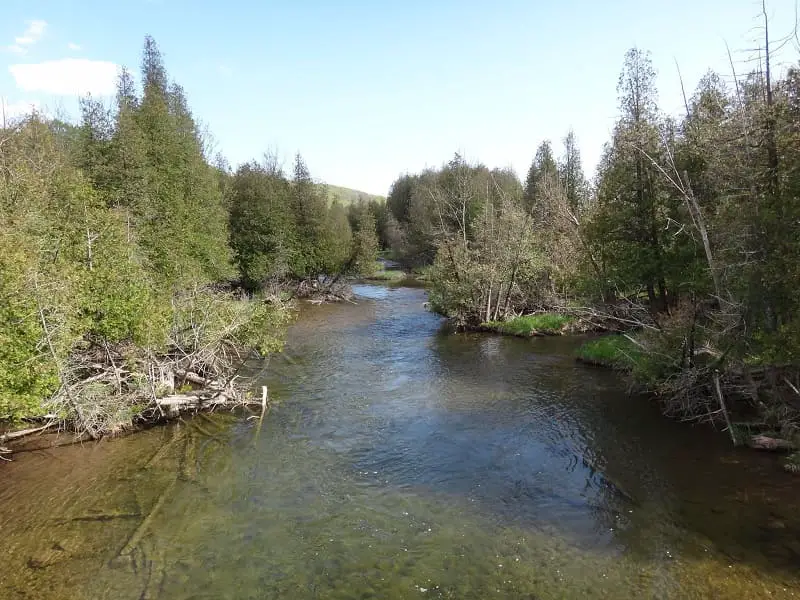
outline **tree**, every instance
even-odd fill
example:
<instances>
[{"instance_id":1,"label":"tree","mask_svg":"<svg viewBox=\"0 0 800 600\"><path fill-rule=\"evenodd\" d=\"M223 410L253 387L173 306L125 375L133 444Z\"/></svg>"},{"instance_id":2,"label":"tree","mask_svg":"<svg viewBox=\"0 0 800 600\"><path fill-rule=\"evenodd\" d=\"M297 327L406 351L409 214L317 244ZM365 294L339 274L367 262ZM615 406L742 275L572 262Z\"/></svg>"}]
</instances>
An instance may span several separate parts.
<instances>
[{"instance_id":1,"label":"tree","mask_svg":"<svg viewBox=\"0 0 800 600\"><path fill-rule=\"evenodd\" d=\"M592 226L592 234L598 247L607 258L602 261L606 266L610 285L625 294L635 293L640 285L646 290L651 307L657 311L666 309L669 300L666 273L667 231L674 220L668 205L664 182L653 163L661 158L661 143L662 131L658 122L655 82L655 72L648 54L635 48L628 51L618 85L620 97L620 118L615 127L613 140L601 162L597 196L598 205Z\"/></svg>"},{"instance_id":2,"label":"tree","mask_svg":"<svg viewBox=\"0 0 800 600\"><path fill-rule=\"evenodd\" d=\"M588 184L583 171L580 152L574 131L570 130L564 140L564 153L558 165L558 177L565 194L571 212L577 216L585 209L588 201Z\"/></svg>"},{"instance_id":3,"label":"tree","mask_svg":"<svg viewBox=\"0 0 800 600\"><path fill-rule=\"evenodd\" d=\"M285 277L291 274L291 262L296 242L294 218L291 208L292 192L290 182L281 175L270 172L266 165L250 162L239 167L233 177L228 193L230 216L231 245L243 284L251 290L259 289L268 279Z\"/></svg>"},{"instance_id":4,"label":"tree","mask_svg":"<svg viewBox=\"0 0 800 600\"><path fill-rule=\"evenodd\" d=\"M295 158L292 186L292 209L294 216L297 244L294 250L292 270L298 277L315 278L324 273L327 266L326 247L326 222L328 215L327 200L322 190L315 184L301 155L298 153Z\"/></svg>"},{"instance_id":5,"label":"tree","mask_svg":"<svg viewBox=\"0 0 800 600\"><path fill-rule=\"evenodd\" d=\"M371 205L362 204L353 211L353 224L352 247L350 263L350 270L356 273L368 275L373 272L378 253L379 243L377 232L377 225Z\"/></svg>"},{"instance_id":6,"label":"tree","mask_svg":"<svg viewBox=\"0 0 800 600\"><path fill-rule=\"evenodd\" d=\"M558 169L552 152L551 143L546 139L538 148L528 172L524 186L523 197L523 206L528 211L534 213L538 210L537 205L537 201L540 195L542 185L546 186L552 183L548 180L557 176Z\"/></svg>"}]
</instances>

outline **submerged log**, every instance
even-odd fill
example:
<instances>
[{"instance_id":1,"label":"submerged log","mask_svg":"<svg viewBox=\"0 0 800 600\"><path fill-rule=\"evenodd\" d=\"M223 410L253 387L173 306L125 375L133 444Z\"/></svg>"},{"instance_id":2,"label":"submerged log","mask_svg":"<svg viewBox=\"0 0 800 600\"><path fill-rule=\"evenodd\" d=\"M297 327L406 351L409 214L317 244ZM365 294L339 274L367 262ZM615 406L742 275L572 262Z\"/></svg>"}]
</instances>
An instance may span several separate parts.
<instances>
[{"instance_id":1,"label":"submerged log","mask_svg":"<svg viewBox=\"0 0 800 600\"><path fill-rule=\"evenodd\" d=\"M0 443L14 440L45 431L55 425L55 423L48 423L46 425L34 428L10 432L0 435Z\"/></svg>"},{"instance_id":2,"label":"submerged log","mask_svg":"<svg viewBox=\"0 0 800 600\"><path fill-rule=\"evenodd\" d=\"M747 443L749 447L760 450L775 451L787 451L795 449L795 445L791 441L764 435L757 435L749 438Z\"/></svg>"},{"instance_id":3,"label":"submerged log","mask_svg":"<svg viewBox=\"0 0 800 600\"><path fill-rule=\"evenodd\" d=\"M118 557L130 556L135 548L136 548L146 533L153 519L163 506L173 491L177 483L177 477L174 477L168 484L159 496L151 509L120 551Z\"/></svg>"}]
</instances>

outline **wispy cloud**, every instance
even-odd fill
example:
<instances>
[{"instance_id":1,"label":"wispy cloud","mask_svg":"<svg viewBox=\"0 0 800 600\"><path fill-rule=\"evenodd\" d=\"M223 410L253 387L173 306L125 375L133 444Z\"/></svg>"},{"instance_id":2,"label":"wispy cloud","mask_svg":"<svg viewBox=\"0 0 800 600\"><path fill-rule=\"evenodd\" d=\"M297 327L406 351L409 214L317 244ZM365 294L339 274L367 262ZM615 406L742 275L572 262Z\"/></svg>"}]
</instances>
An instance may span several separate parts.
<instances>
[{"instance_id":1,"label":"wispy cloud","mask_svg":"<svg viewBox=\"0 0 800 600\"><path fill-rule=\"evenodd\" d=\"M16 54L23 54L27 53L28 49L39 41L43 36L48 25L46 21L42 20L32 20L27 22L27 27L22 35L15 37L14 43L6 49Z\"/></svg>"},{"instance_id":2,"label":"wispy cloud","mask_svg":"<svg viewBox=\"0 0 800 600\"><path fill-rule=\"evenodd\" d=\"M78 51L82 48L79 44L72 42L71 42L67 44L67 48L72 51Z\"/></svg>"},{"instance_id":3,"label":"wispy cloud","mask_svg":"<svg viewBox=\"0 0 800 600\"><path fill-rule=\"evenodd\" d=\"M62 59L30 64L17 64L9 66L9 70L16 82L17 87L26 92L42 92L57 95L83 95L88 93L99 96L112 95L116 92L116 81L119 67L113 62L82 59Z\"/></svg>"}]
</instances>

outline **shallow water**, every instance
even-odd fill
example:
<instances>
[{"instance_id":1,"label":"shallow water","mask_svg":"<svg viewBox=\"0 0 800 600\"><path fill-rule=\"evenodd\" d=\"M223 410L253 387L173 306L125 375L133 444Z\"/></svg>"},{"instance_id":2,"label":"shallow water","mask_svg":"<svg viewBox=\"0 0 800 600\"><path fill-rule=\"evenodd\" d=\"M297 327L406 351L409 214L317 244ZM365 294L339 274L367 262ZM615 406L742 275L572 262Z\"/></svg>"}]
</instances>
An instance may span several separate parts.
<instances>
[{"instance_id":1,"label":"shallow water","mask_svg":"<svg viewBox=\"0 0 800 600\"><path fill-rule=\"evenodd\" d=\"M112 441L24 454L0 469L0 532L4 547L0 569L0 598L537 598L751 598L800 596L800 481L782 472L773 457L731 448L725 435L664 420L649 400L629 397L616 374L574 363L572 356L577 341L565 338L522 339L442 332L440 319L424 310L425 292L419 289L358 286L359 304L307 307L291 331L286 353L272 358L266 373L273 407L262 423L239 414L198 419Z\"/></svg>"}]
</instances>

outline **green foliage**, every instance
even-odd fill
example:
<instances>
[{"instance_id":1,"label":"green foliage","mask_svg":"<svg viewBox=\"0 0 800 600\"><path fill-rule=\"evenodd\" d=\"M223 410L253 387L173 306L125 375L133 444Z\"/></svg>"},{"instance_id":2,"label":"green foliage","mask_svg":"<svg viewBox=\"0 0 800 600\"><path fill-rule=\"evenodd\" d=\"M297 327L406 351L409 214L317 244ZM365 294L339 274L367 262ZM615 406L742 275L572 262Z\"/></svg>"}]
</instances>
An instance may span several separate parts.
<instances>
[{"instance_id":1,"label":"green foliage","mask_svg":"<svg viewBox=\"0 0 800 600\"><path fill-rule=\"evenodd\" d=\"M623 335L608 335L588 341L581 346L576 352L576 357L584 362L613 368L621 370L630 371L640 358L640 351L638 346L627 337Z\"/></svg>"},{"instance_id":2,"label":"green foliage","mask_svg":"<svg viewBox=\"0 0 800 600\"><path fill-rule=\"evenodd\" d=\"M186 293L208 282L224 281L233 275L228 237L228 218L218 169L207 164L204 143L179 86L170 84L156 45L147 38L143 66L143 94L139 97L128 71L121 72L115 111L89 99L83 100L80 128L33 114L0 130L0 232L0 419L13 419L40 414L43 410L72 411L82 424L95 423L103 430L130 419L137 393L126 384L129 403L112 397L121 386L89 378L65 405L48 403L65 386L73 387L86 373L86 364L96 362L93 352L120 352L117 358L132 369L147 356L175 350L200 330L182 329L185 324L201 324L208 336L194 336L194 343L215 340L222 357L241 345L264 353L280 349L288 312L280 302L248 301L224 293ZM150 394L146 375L134 372L129 379ZM291 198L287 181L283 200Z\"/></svg>"},{"instance_id":3,"label":"green foliage","mask_svg":"<svg viewBox=\"0 0 800 600\"><path fill-rule=\"evenodd\" d=\"M315 184L305 163L301 156L296 154L292 184L291 204L298 243L293 252L291 270L297 277L313 279L325 273L329 266L337 262L340 257L333 255L340 249L341 221L335 225L328 224L329 208L325 191ZM340 210L336 210L337 216L343 216Z\"/></svg>"},{"instance_id":4,"label":"green foliage","mask_svg":"<svg viewBox=\"0 0 800 600\"><path fill-rule=\"evenodd\" d=\"M379 281L400 281L406 278L406 273L400 270L393 269L389 270L385 269L384 263L377 261L373 263L371 270L364 273L366 279Z\"/></svg>"},{"instance_id":5,"label":"green foliage","mask_svg":"<svg viewBox=\"0 0 800 600\"><path fill-rule=\"evenodd\" d=\"M366 275L373 273L376 260L378 253L379 241L377 233L377 223L372 208L364 203L351 208L350 215L354 230L352 246L351 270L356 273Z\"/></svg>"},{"instance_id":6,"label":"green foliage","mask_svg":"<svg viewBox=\"0 0 800 600\"><path fill-rule=\"evenodd\" d=\"M322 237L320 241L321 261L321 271L317 274L336 274L348 269L348 264L352 264L355 259L350 258L353 252L353 234L346 209L338 202L334 202L329 209L324 222ZM374 221L369 232L371 239L375 238ZM375 251L366 257L368 261L374 260Z\"/></svg>"},{"instance_id":7,"label":"green foliage","mask_svg":"<svg viewBox=\"0 0 800 600\"><path fill-rule=\"evenodd\" d=\"M203 141L181 87L170 83L157 45L149 36L146 40L142 67L143 93L138 97L130 73L123 69L118 86L116 115L108 115L100 104L90 100L83 102L83 118L78 162L108 205L125 209L125 218L136 232L138 248L162 284L177 288L199 281L207 282L227 279L234 275L228 243L228 218L215 170L207 163Z\"/></svg>"},{"instance_id":8,"label":"green foliage","mask_svg":"<svg viewBox=\"0 0 800 600\"><path fill-rule=\"evenodd\" d=\"M483 324L484 327L508 335L527 337L539 334L556 334L561 332L573 319L568 316L557 314L542 313L515 317L506 321L490 321Z\"/></svg>"},{"instance_id":9,"label":"green foliage","mask_svg":"<svg viewBox=\"0 0 800 600\"><path fill-rule=\"evenodd\" d=\"M17 236L5 234L0 236L0 419L14 419L39 413L41 400L54 392L60 383L55 363L42 345L43 332L39 318L39 308L32 290L32 283L28 279L30 272L30 247L26 247Z\"/></svg>"},{"instance_id":10,"label":"green foliage","mask_svg":"<svg viewBox=\"0 0 800 600\"><path fill-rule=\"evenodd\" d=\"M292 191L289 181L279 172L257 163L247 163L239 168L232 178L228 191L228 202L230 213L231 244L242 281L249 289L256 289L269 279L284 277L291 273L292 257L296 250L298 243L295 231L295 220L291 205Z\"/></svg>"},{"instance_id":11,"label":"green foliage","mask_svg":"<svg viewBox=\"0 0 800 600\"><path fill-rule=\"evenodd\" d=\"M312 279L343 274L360 274L369 270L376 257L379 245L377 215L385 217L385 205L364 199L345 207L338 199L327 205L328 189L314 182L302 158L298 155L295 162L293 181L287 180L283 173L270 164L247 163L238 169L227 187L227 202L230 212L231 242L242 283L251 290L257 290L270 279Z\"/></svg>"}]
</instances>

